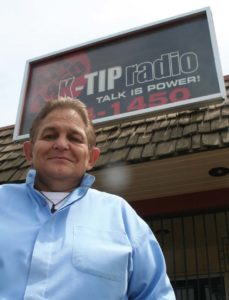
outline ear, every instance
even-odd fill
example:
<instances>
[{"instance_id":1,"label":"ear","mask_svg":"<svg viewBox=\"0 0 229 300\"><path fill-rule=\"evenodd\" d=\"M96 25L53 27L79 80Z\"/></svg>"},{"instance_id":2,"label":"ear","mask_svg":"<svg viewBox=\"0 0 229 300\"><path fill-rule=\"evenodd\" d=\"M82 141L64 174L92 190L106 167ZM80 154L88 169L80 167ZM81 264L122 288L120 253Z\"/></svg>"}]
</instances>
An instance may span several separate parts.
<instances>
[{"instance_id":1,"label":"ear","mask_svg":"<svg viewBox=\"0 0 229 300\"><path fill-rule=\"evenodd\" d=\"M89 170L93 168L100 155L100 149L97 147L93 147L90 151L89 149L89 154L90 156L88 161L87 168L85 169Z\"/></svg>"},{"instance_id":2,"label":"ear","mask_svg":"<svg viewBox=\"0 0 229 300\"><path fill-rule=\"evenodd\" d=\"M33 159L33 145L31 141L27 141L23 143L23 152L25 156L27 161L31 164Z\"/></svg>"}]
</instances>

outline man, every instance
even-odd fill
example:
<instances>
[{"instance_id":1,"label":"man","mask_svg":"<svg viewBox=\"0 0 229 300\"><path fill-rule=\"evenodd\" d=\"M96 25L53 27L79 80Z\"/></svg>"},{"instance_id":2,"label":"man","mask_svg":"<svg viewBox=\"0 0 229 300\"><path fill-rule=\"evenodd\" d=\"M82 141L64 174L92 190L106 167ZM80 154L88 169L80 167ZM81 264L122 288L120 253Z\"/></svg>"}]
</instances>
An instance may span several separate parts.
<instances>
[{"instance_id":1,"label":"man","mask_svg":"<svg viewBox=\"0 0 229 300\"><path fill-rule=\"evenodd\" d=\"M28 173L25 184L9 184L0 186L0 299L9 300L116 300L169 300L173 300L175 297L167 276L164 259L158 243L147 225L133 210L126 201L117 196L98 191L91 188L94 178L87 173L95 164L101 151L95 146L96 140L94 130L87 113L86 107L79 100L63 99L48 102L34 121L30 133L30 141L24 142L24 153L32 168Z\"/></svg>"}]
</instances>

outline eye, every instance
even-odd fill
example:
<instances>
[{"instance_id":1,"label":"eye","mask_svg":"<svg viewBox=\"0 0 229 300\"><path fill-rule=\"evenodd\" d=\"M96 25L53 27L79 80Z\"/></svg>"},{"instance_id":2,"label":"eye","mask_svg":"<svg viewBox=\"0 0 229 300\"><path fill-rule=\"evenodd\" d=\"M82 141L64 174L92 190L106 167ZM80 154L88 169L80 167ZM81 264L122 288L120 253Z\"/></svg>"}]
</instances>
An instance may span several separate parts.
<instances>
[{"instance_id":1,"label":"eye","mask_svg":"<svg viewBox=\"0 0 229 300\"><path fill-rule=\"evenodd\" d=\"M83 140L79 137L77 136L74 136L70 137L70 139L71 141L81 143L82 141Z\"/></svg>"},{"instance_id":2,"label":"eye","mask_svg":"<svg viewBox=\"0 0 229 300\"><path fill-rule=\"evenodd\" d=\"M77 143L83 143L84 141L83 137L82 137L79 135L71 135L68 137L70 141Z\"/></svg>"},{"instance_id":3,"label":"eye","mask_svg":"<svg viewBox=\"0 0 229 300\"><path fill-rule=\"evenodd\" d=\"M55 135L53 134L46 134L42 136L42 139L47 141L51 141L55 139Z\"/></svg>"}]
</instances>

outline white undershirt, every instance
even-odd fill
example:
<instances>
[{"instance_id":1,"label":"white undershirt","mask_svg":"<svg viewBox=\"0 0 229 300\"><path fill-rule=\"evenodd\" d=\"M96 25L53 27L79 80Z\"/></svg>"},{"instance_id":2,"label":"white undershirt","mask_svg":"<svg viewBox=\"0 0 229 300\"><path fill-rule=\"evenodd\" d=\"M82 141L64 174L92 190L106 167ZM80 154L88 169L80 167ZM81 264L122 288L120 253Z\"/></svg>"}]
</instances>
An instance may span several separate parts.
<instances>
[{"instance_id":1,"label":"white undershirt","mask_svg":"<svg viewBox=\"0 0 229 300\"><path fill-rule=\"evenodd\" d=\"M59 204L55 206L55 210L56 209L58 210L67 200L67 196L71 193L67 192L50 192L42 191L42 195L43 194L55 204L59 202L60 202ZM48 204L50 208L50 210L53 204L49 201L46 198L46 201ZM62 201L60 200L65 199Z\"/></svg>"}]
</instances>

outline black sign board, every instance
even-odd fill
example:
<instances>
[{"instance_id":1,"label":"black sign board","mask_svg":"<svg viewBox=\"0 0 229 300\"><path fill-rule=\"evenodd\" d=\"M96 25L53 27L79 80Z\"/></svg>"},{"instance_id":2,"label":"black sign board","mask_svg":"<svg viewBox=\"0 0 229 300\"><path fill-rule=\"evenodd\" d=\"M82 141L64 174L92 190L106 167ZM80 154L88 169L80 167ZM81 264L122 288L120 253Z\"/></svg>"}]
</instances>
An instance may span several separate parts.
<instances>
[{"instance_id":1,"label":"black sign board","mask_svg":"<svg viewBox=\"0 0 229 300\"><path fill-rule=\"evenodd\" d=\"M14 137L16 139L27 137L32 121L45 102L61 97L69 97L78 98L86 104L92 119L96 123L162 110L178 109L178 107L192 107L204 102L216 101L225 98L223 78L221 70L210 8L206 8L154 24L149 25L56 53L28 61L26 65L26 69Z\"/></svg>"}]
</instances>

